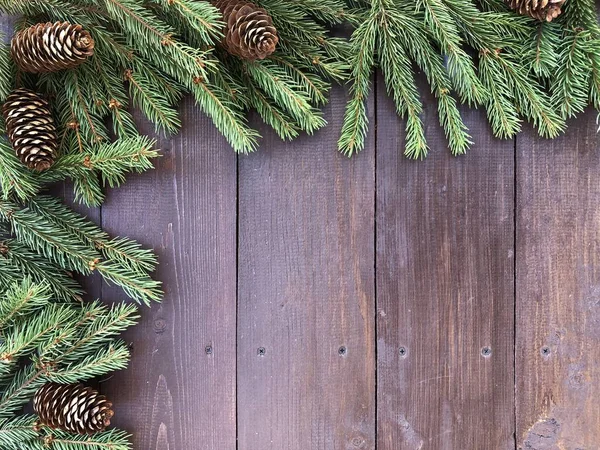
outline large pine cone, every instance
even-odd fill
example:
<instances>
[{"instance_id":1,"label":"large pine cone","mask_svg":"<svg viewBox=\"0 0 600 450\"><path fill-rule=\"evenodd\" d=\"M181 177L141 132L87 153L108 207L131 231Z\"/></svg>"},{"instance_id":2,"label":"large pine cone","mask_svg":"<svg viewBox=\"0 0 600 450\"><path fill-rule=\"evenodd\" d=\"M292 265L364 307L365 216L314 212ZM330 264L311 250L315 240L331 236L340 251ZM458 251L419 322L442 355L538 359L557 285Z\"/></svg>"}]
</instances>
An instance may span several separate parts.
<instances>
[{"instance_id":1,"label":"large pine cone","mask_svg":"<svg viewBox=\"0 0 600 450\"><path fill-rule=\"evenodd\" d=\"M537 20L550 22L561 14L561 8L565 2L565 0L506 0L509 6L520 14L529 16Z\"/></svg>"},{"instance_id":2,"label":"large pine cone","mask_svg":"<svg viewBox=\"0 0 600 450\"><path fill-rule=\"evenodd\" d=\"M57 143L57 137L56 130L48 102L32 91L25 89L16 89L8 97L2 108L2 112L5 120L7 135L19 159L32 170L43 171L52 166L56 157Z\"/></svg>"},{"instance_id":3,"label":"large pine cone","mask_svg":"<svg viewBox=\"0 0 600 450\"><path fill-rule=\"evenodd\" d=\"M265 59L274 52L279 40L276 30L272 23L272 19L266 10L244 0L214 0L213 4L220 10L226 23L224 34L223 45L229 54L235 55L247 60Z\"/></svg>"},{"instance_id":4,"label":"large pine cone","mask_svg":"<svg viewBox=\"0 0 600 450\"><path fill-rule=\"evenodd\" d=\"M71 24L67 22L57 22L55 23L39 23L16 33L11 42L11 51L14 61L23 72L35 73L52 72L77 67L93 54L94 41L88 32L82 29L81 25Z\"/></svg>"},{"instance_id":5,"label":"large pine cone","mask_svg":"<svg viewBox=\"0 0 600 450\"><path fill-rule=\"evenodd\" d=\"M71 384L65 385L54 383L47 383L36 392L33 402L34 409L39 418L40 423L52 428L79 434L90 434L102 431L110 424L110 419L114 414L111 409L112 403L106 400L105 396L101 395L94 389L78 384Z\"/></svg>"}]
</instances>

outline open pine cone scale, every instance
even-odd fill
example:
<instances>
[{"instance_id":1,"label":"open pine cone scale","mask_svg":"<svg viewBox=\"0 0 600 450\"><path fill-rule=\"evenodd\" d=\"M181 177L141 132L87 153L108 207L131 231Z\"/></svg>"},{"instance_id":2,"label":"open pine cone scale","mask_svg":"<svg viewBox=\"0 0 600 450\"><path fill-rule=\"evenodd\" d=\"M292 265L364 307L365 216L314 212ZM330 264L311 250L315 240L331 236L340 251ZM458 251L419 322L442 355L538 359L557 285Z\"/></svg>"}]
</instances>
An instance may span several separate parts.
<instances>
[{"instance_id":1,"label":"open pine cone scale","mask_svg":"<svg viewBox=\"0 0 600 450\"><path fill-rule=\"evenodd\" d=\"M12 92L8 97L2 108L2 112L5 120L7 134L16 154L23 163L32 170L42 171L48 169L54 162L57 152L57 133L48 102L36 93L26 89L20 88Z\"/></svg>"},{"instance_id":2,"label":"open pine cone scale","mask_svg":"<svg viewBox=\"0 0 600 450\"><path fill-rule=\"evenodd\" d=\"M81 25L64 22L48 23L37 24L16 33L11 42L11 51L14 60L21 70L31 73L39 73L50 72L77 67L93 54L94 48L94 41L89 33L82 29Z\"/></svg>"},{"instance_id":3,"label":"open pine cone scale","mask_svg":"<svg viewBox=\"0 0 600 450\"><path fill-rule=\"evenodd\" d=\"M510 8L518 12L519 14L529 16L537 20L542 21L550 22L561 14L561 9L566 0L506 0Z\"/></svg>"},{"instance_id":4,"label":"open pine cone scale","mask_svg":"<svg viewBox=\"0 0 600 450\"><path fill-rule=\"evenodd\" d=\"M213 3L222 13L226 26L224 31L225 37L222 44L229 53L247 60L264 59L272 54L275 50L279 40L276 28L273 25L272 19L266 10L244 0L217 0Z\"/></svg>"},{"instance_id":5,"label":"open pine cone scale","mask_svg":"<svg viewBox=\"0 0 600 450\"><path fill-rule=\"evenodd\" d=\"M112 403L106 400L105 396L101 395L94 389L78 384L63 385L55 383L48 383L38 390L34 398L34 410L38 414L40 423L49 427L79 434L91 434L102 431L110 424L110 420L113 416Z\"/></svg>"}]
</instances>

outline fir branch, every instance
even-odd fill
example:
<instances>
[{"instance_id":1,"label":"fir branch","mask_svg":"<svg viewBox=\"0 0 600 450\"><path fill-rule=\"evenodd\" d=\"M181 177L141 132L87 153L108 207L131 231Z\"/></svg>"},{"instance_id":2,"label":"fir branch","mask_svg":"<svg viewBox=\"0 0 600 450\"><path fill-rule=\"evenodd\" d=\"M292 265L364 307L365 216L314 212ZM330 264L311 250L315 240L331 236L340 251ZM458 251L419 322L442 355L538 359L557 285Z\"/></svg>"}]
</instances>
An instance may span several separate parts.
<instances>
[{"instance_id":1,"label":"fir branch","mask_svg":"<svg viewBox=\"0 0 600 450\"><path fill-rule=\"evenodd\" d=\"M47 260L40 257L38 253L32 252L29 248L13 239L3 241L4 255L0 257L0 279L2 274L11 275L8 279L10 283L21 280L25 277L30 277L36 284L47 284L51 290L54 298L64 301L81 301L83 293L81 286L66 271Z\"/></svg>"},{"instance_id":2,"label":"fir branch","mask_svg":"<svg viewBox=\"0 0 600 450\"><path fill-rule=\"evenodd\" d=\"M500 69L489 51L483 51L480 56L480 71L482 80L489 94L486 106L487 115L493 131L494 135L501 138L512 138L520 131L521 121L517 109L511 101L511 89L505 76Z\"/></svg>"},{"instance_id":3,"label":"fir branch","mask_svg":"<svg viewBox=\"0 0 600 450\"><path fill-rule=\"evenodd\" d=\"M327 124L320 112L310 105L310 98L295 81L280 67L266 61L261 63L248 62L245 66L247 72L257 86L272 97L278 106L284 109L298 124L301 128L310 134Z\"/></svg>"},{"instance_id":4,"label":"fir branch","mask_svg":"<svg viewBox=\"0 0 600 450\"><path fill-rule=\"evenodd\" d=\"M372 12L368 18L353 33L351 40L353 57L350 62L352 69L352 85L350 89L351 98L346 108L341 134L338 144L339 150L350 157L364 148L368 125L368 119L366 109L366 102L370 91L371 81L371 75L375 62L374 58L377 35L377 16Z\"/></svg>"},{"instance_id":5,"label":"fir branch","mask_svg":"<svg viewBox=\"0 0 600 450\"><path fill-rule=\"evenodd\" d=\"M162 10L170 20L169 23L183 23L183 28L188 30L188 34L196 46L213 44L212 42L221 38L222 34L221 30L223 26L222 17L218 9L208 2L196 2L188 0L153 0L156 4L160 5Z\"/></svg>"},{"instance_id":6,"label":"fir branch","mask_svg":"<svg viewBox=\"0 0 600 450\"><path fill-rule=\"evenodd\" d=\"M0 423L0 448L7 450L23 450L27 443L38 438L38 433L35 428L37 417L30 415L24 415L2 420Z\"/></svg>"},{"instance_id":7,"label":"fir branch","mask_svg":"<svg viewBox=\"0 0 600 450\"><path fill-rule=\"evenodd\" d=\"M428 149L425 139L423 125L419 116L422 112L422 108L411 67L411 62L396 38L391 32L391 26L384 22L391 18L382 14L380 26L380 52L381 66L388 90L392 95L396 104L399 116L408 115L406 130L406 145L404 153L407 157L416 159L425 157Z\"/></svg>"},{"instance_id":8,"label":"fir branch","mask_svg":"<svg viewBox=\"0 0 600 450\"><path fill-rule=\"evenodd\" d=\"M99 345L101 345L109 339L119 334L137 323L139 316L137 308L133 305L129 304L118 304L108 307L98 302L94 302L85 306L81 314L86 320L82 321L77 340L69 349L68 354L61 356L61 362L75 363L97 351Z\"/></svg>"},{"instance_id":9,"label":"fir branch","mask_svg":"<svg viewBox=\"0 0 600 450\"><path fill-rule=\"evenodd\" d=\"M84 274L90 274L100 259L100 254L81 242L77 236L36 214L28 208L22 208L15 204L8 201L0 201L0 217L9 222L18 240L66 270L76 270Z\"/></svg>"},{"instance_id":10,"label":"fir branch","mask_svg":"<svg viewBox=\"0 0 600 450\"><path fill-rule=\"evenodd\" d=\"M74 316L74 310L68 306L62 305L49 305L39 313L23 323L18 323L4 334L2 343L0 343L0 367L4 364L11 363L21 356L32 350L42 343L46 339L53 338L54 333L60 328L68 327Z\"/></svg>"},{"instance_id":11,"label":"fir branch","mask_svg":"<svg viewBox=\"0 0 600 450\"><path fill-rule=\"evenodd\" d=\"M39 310L50 303L51 295L51 290L49 284L34 284L30 278L24 278L20 284L16 283L3 293L0 299L0 334L4 334L9 329L13 327L25 317Z\"/></svg>"},{"instance_id":12,"label":"fir branch","mask_svg":"<svg viewBox=\"0 0 600 450\"><path fill-rule=\"evenodd\" d=\"M132 272L130 265L109 261L104 261L97 264L95 268L105 279L108 282L112 282L120 287L133 299L144 304L148 305L153 301L160 301L162 297L161 282L154 280L146 273Z\"/></svg>"},{"instance_id":13,"label":"fir branch","mask_svg":"<svg viewBox=\"0 0 600 450\"><path fill-rule=\"evenodd\" d=\"M14 85L13 66L12 59L11 59L9 46L5 44L6 40L4 34L0 33L0 57L0 102L4 102L12 90Z\"/></svg>"},{"instance_id":14,"label":"fir branch","mask_svg":"<svg viewBox=\"0 0 600 450\"><path fill-rule=\"evenodd\" d=\"M57 369L50 367L45 375L46 380L64 384L68 384L83 381L115 371L124 369L127 365L130 358L130 354L127 345L121 341L117 341L100 347L92 354L74 363L67 364Z\"/></svg>"},{"instance_id":15,"label":"fir branch","mask_svg":"<svg viewBox=\"0 0 600 450\"><path fill-rule=\"evenodd\" d=\"M417 8L424 8L424 23L428 30L434 37L448 57L448 71L453 84L463 101L474 105L481 104L485 98L485 92L476 74L473 62L463 49L463 44L451 10L446 6L442 0L419 0Z\"/></svg>"},{"instance_id":16,"label":"fir branch","mask_svg":"<svg viewBox=\"0 0 600 450\"><path fill-rule=\"evenodd\" d=\"M293 121L290 117L268 98L260 88L256 87L250 80L247 85L250 104L258 113L266 124L272 127L275 132L284 140L291 140L298 136L299 127Z\"/></svg>"},{"instance_id":17,"label":"fir branch","mask_svg":"<svg viewBox=\"0 0 600 450\"><path fill-rule=\"evenodd\" d=\"M25 443L26 447L21 450L39 450L49 447L54 450L131 450L130 435L123 431L119 430L109 430L91 435L74 435L63 431L46 428L43 429L45 436L40 437L36 442L31 440Z\"/></svg>"},{"instance_id":18,"label":"fir branch","mask_svg":"<svg viewBox=\"0 0 600 450\"><path fill-rule=\"evenodd\" d=\"M129 83L129 90L132 100L133 105L138 108L151 122L155 124L157 131L163 130L169 133L174 133L180 128L181 124L177 112L172 106L173 102L167 95L167 92L160 92L155 89L155 79L145 71L131 70L126 72L126 79Z\"/></svg>"},{"instance_id":19,"label":"fir branch","mask_svg":"<svg viewBox=\"0 0 600 450\"><path fill-rule=\"evenodd\" d=\"M157 257L149 250L143 249L139 243L125 238L117 238L111 239L109 235L92 222L74 212L56 198L48 196L39 196L28 204L30 208L42 217L78 236L81 241L102 252L106 260L115 262L129 267L135 273L152 272L157 264Z\"/></svg>"},{"instance_id":20,"label":"fir branch","mask_svg":"<svg viewBox=\"0 0 600 450\"><path fill-rule=\"evenodd\" d=\"M248 153L256 150L257 144L258 132L248 127L247 121L240 108L233 100L225 90L215 84L199 79L187 85L193 94L198 104L206 114L210 117L217 128L225 137L236 152L243 153Z\"/></svg>"},{"instance_id":21,"label":"fir branch","mask_svg":"<svg viewBox=\"0 0 600 450\"><path fill-rule=\"evenodd\" d=\"M124 182L127 174L131 172L140 172L153 168L151 159L158 157L158 151L153 149L154 141L145 136L137 136L123 138L111 143L104 143L90 147L84 152L63 156L48 170L39 175L39 179L45 183L60 181L68 177L81 180L88 176L99 174L104 184L113 187L118 187ZM95 186L92 193L88 196L93 198L97 194Z\"/></svg>"},{"instance_id":22,"label":"fir branch","mask_svg":"<svg viewBox=\"0 0 600 450\"><path fill-rule=\"evenodd\" d=\"M561 62L553 75L550 90L552 94L551 101L555 109L560 112L562 118L569 118L584 110L588 103L588 97L592 67L589 63L589 59L585 47L590 36L588 32L582 31L567 31L563 37L558 49L557 59Z\"/></svg>"},{"instance_id":23,"label":"fir branch","mask_svg":"<svg viewBox=\"0 0 600 450\"><path fill-rule=\"evenodd\" d=\"M40 189L40 185L37 181L15 155L15 151L6 140L0 138L0 192L3 199L7 200L14 194L18 199L25 200L34 196Z\"/></svg>"},{"instance_id":24,"label":"fir branch","mask_svg":"<svg viewBox=\"0 0 600 450\"><path fill-rule=\"evenodd\" d=\"M37 370L33 365L29 365L18 371L9 384L3 391L0 397L0 420L6 420L11 419L16 412L21 409L44 383L44 377L43 379L44 370Z\"/></svg>"}]
</instances>

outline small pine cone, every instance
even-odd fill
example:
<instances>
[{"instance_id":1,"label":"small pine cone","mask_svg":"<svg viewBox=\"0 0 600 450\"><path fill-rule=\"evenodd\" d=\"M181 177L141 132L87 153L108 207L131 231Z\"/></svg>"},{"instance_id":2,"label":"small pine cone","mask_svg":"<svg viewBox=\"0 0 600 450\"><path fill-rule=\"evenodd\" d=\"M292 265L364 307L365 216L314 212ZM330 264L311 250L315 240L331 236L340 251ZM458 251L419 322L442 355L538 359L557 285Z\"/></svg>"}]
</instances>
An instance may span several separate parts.
<instances>
[{"instance_id":1,"label":"small pine cone","mask_svg":"<svg viewBox=\"0 0 600 450\"><path fill-rule=\"evenodd\" d=\"M520 14L529 16L537 20L550 22L561 14L561 8L565 2L565 0L506 0L510 8L516 11Z\"/></svg>"},{"instance_id":2,"label":"small pine cone","mask_svg":"<svg viewBox=\"0 0 600 450\"><path fill-rule=\"evenodd\" d=\"M14 61L22 71L32 73L52 72L77 67L93 54L94 41L88 32L82 29L81 25L71 24L67 22L51 22L37 24L16 33L11 42L11 51Z\"/></svg>"},{"instance_id":3,"label":"small pine cone","mask_svg":"<svg viewBox=\"0 0 600 450\"><path fill-rule=\"evenodd\" d=\"M94 389L78 384L70 384L66 385L54 383L47 383L36 392L33 402L34 409L39 418L41 424L52 428L79 434L91 434L102 431L110 424L110 420L114 414L111 409L112 403L106 400L105 396L101 395Z\"/></svg>"},{"instance_id":4,"label":"small pine cone","mask_svg":"<svg viewBox=\"0 0 600 450\"><path fill-rule=\"evenodd\" d=\"M56 157L57 149L57 137L56 130L48 102L32 91L25 89L16 89L8 97L3 106L2 110L6 125L7 135L21 162L31 169L38 171L42 171L51 167Z\"/></svg>"},{"instance_id":5,"label":"small pine cone","mask_svg":"<svg viewBox=\"0 0 600 450\"><path fill-rule=\"evenodd\" d=\"M226 23L224 31L224 38L222 43L227 52L247 60L265 59L274 52L279 40L276 29L273 25L271 17L266 10L244 0L214 0L213 4L220 10Z\"/></svg>"}]
</instances>

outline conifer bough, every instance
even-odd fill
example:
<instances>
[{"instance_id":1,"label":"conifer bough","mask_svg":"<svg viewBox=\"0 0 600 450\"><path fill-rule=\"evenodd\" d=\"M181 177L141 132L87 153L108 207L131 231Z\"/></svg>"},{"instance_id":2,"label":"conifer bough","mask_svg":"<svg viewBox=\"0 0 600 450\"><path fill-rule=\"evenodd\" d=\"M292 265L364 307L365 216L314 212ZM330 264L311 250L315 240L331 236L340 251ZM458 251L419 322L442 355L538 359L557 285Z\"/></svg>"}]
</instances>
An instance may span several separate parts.
<instances>
[{"instance_id":1,"label":"conifer bough","mask_svg":"<svg viewBox=\"0 0 600 450\"><path fill-rule=\"evenodd\" d=\"M258 145L259 133L248 125L247 114L251 108L283 139L293 139L301 132L312 133L326 125L321 109L325 103L332 83L350 83L351 91L338 148L350 156L363 148L368 126L367 104L374 68L382 71L388 92L395 102L398 114L406 120L406 142L402 149L409 158L424 158L428 150L422 116L424 109L421 90L417 88L415 66L424 74L437 105L439 119L453 154L463 154L473 142L461 117L461 104L485 109L494 135L509 139L519 132L523 122L531 122L543 137L554 138L566 129L566 120L582 111L589 103L598 109L600 98L600 42L594 0L505 0L390 0L254 0L150 0L38 0L31 2L0 0L0 8L10 13L39 18L53 24L66 22L89 32L94 42L94 54L71 73L62 71L41 76L31 88L55 98L55 108L64 128L65 154L106 141L109 135L128 136L137 132L129 107L138 107L161 131L176 132L180 124L175 106L183 94L190 93L238 153L253 151ZM333 36L332 29L344 23L355 27L350 40ZM113 119L109 130L105 118Z\"/></svg>"},{"instance_id":2,"label":"conifer bough","mask_svg":"<svg viewBox=\"0 0 600 450\"><path fill-rule=\"evenodd\" d=\"M131 450L129 436L121 430L105 430L112 416L111 404L94 390L83 386L78 383L125 367L130 357L128 346L118 339L118 335L136 322L139 317L135 306L126 304L104 305L99 302L83 302L63 301L56 297L52 284L48 281L36 282L30 277L5 285L2 281L7 271L0 259L0 447L4 450L31 450L50 449L73 450ZM22 414L22 407L32 400L36 415Z\"/></svg>"}]
</instances>

